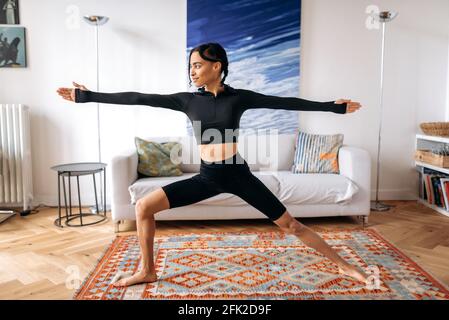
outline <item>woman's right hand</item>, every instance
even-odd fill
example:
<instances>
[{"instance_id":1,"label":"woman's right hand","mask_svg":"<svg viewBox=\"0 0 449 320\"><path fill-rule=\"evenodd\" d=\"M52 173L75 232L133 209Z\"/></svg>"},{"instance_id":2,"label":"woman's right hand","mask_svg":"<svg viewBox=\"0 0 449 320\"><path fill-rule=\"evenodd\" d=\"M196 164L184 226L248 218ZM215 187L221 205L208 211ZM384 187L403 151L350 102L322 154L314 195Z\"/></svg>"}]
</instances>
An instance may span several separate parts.
<instances>
[{"instance_id":1,"label":"woman's right hand","mask_svg":"<svg viewBox=\"0 0 449 320\"><path fill-rule=\"evenodd\" d=\"M57 93L63 98L69 101L75 102L75 89L76 88L80 89L81 90L89 91L84 85L80 85L72 81L72 82L75 88L68 88L58 88Z\"/></svg>"}]
</instances>

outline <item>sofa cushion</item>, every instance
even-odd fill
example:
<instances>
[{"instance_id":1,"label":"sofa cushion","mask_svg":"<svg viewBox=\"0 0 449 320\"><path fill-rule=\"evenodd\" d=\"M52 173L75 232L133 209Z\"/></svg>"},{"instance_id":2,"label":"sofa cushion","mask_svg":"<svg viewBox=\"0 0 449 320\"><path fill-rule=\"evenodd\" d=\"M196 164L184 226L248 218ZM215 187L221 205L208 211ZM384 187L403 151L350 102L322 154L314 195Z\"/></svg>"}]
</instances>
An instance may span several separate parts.
<instances>
[{"instance_id":1,"label":"sofa cushion","mask_svg":"<svg viewBox=\"0 0 449 320\"><path fill-rule=\"evenodd\" d=\"M278 180L280 188L278 196L281 202L288 204L346 204L352 199L353 195L357 193L359 188L353 181L342 175L334 174L312 173L295 174L290 171L277 171L272 174Z\"/></svg>"},{"instance_id":2,"label":"sofa cushion","mask_svg":"<svg viewBox=\"0 0 449 320\"><path fill-rule=\"evenodd\" d=\"M134 204L148 193L157 189L158 188L170 183L181 180L187 179L197 174L198 173L185 173L181 176L165 177L151 177L139 179L130 186L129 186L128 190L131 196L131 203ZM216 205L217 206L224 205L235 206L246 205L246 202L239 197L229 193L222 193L212 197L198 202L198 204ZM272 175L259 172L253 172L253 174L263 182L268 188L272 192L277 195L279 191L279 185L277 179Z\"/></svg>"},{"instance_id":3,"label":"sofa cushion","mask_svg":"<svg viewBox=\"0 0 449 320\"><path fill-rule=\"evenodd\" d=\"M161 143L153 141L148 141L135 136L135 143L138 155L138 164L137 169L138 173L147 176L181 176L182 172L180 166L181 159L179 157L182 145L177 142L163 142Z\"/></svg>"},{"instance_id":4,"label":"sofa cushion","mask_svg":"<svg viewBox=\"0 0 449 320\"><path fill-rule=\"evenodd\" d=\"M290 171L257 171L252 173L259 179L285 204L344 204L349 203L353 196L357 193L359 189L356 184L345 176L334 174L294 174ZM167 177L152 177L139 179L128 188L131 196L131 203L134 204L148 193L155 190L160 187L173 182L190 178L198 173L185 173L181 176ZM217 206L238 206L247 205L246 202L237 196L229 193L222 193L213 197L198 202L197 204Z\"/></svg>"},{"instance_id":5,"label":"sofa cushion","mask_svg":"<svg viewBox=\"0 0 449 320\"><path fill-rule=\"evenodd\" d=\"M148 193L157 189L167 184L177 181L189 178L198 173L184 173L180 176L162 177L152 177L142 178L137 180L131 185L128 188L131 198L131 203L135 205L137 201Z\"/></svg>"},{"instance_id":6,"label":"sofa cushion","mask_svg":"<svg viewBox=\"0 0 449 320\"><path fill-rule=\"evenodd\" d=\"M252 134L250 135L241 135L239 138L238 151L247 162L251 170L251 171L270 170L289 170L292 168L295 149L295 144L296 134L278 134L274 135L258 134L256 135Z\"/></svg>"},{"instance_id":7,"label":"sofa cushion","mask_svg":"<svg viewBox=\"0 0 449 320\"><path fill-rule=\"evenodd\" d=\"M294 164L292 168L292 173L332 173L339 174L338 161L338 153L339 149L343 144L344 134L338 134L325 135L321 134L311 134L299 131L296 141L296 149L294 157Z\"/></svg>"},{"instance_id":8,"label":"sofa cushion","mask_svg":"<svg viewBox=\"0 0 449 320\"><path fill-rule=\"evenodd\" d=\"M195 141L192 137L188 136L178 136L168 137L162 136L158 137L154 136L155 137L146 137L145 139L160 143L167 142L176 142L181 144L180 156L181 156L180 170L184 173L198 173L200 166L200 157L198 148Z\"/></svg>"}]
</instances>

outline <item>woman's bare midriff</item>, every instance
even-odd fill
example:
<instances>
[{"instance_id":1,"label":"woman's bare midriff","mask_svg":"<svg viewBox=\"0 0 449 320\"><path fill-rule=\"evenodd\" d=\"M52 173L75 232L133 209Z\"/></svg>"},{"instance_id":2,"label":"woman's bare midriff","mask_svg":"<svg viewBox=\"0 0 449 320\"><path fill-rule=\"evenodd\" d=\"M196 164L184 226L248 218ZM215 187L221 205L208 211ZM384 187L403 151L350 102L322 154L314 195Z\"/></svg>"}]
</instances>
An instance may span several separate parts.
<instances>
[{"instance_id":1,"label":"woman's bare midriff","mask_svg":"<svg viewBox=\"0 0 449 320\"><path fill-rule=\"evenodd\" d=\"M199 145L201 159L205 161L211 162L220 161L233 157L237 153L238 149L238 143L224 143L222 144L203 144Z\"/></svg>"}]
</instances>

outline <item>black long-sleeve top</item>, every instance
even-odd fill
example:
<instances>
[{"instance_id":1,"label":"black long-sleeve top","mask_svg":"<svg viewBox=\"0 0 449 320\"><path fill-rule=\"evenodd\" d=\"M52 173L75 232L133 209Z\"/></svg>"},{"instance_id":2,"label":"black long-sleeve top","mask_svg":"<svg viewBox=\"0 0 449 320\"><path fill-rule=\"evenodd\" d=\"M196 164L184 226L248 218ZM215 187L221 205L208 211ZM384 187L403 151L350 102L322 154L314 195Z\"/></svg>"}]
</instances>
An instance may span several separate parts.
<instances>
[{"instance_id":1,"label":"black long-sleeve top","mask_svg":"<svg viewBox=\"0 0 449 320\"><path fill-rule=\"evenodd\" d=\"M237 142L239 123L243 112L249 109L262 108L307 111L327 111L342 114L346 113L347 103L337 104L333 101L325 102L316 102L294 97L281 97L270 95L266 95L249 90L241 89L235 89L225 84L224 90L216 96L203 88L199 88L197 92L182 92L171 94L149 94L133 92L104 93L75 89L75 103L93 102L132 105L146 105L175 110L185 113L192 122L197 144L218 144L228 142Z\"/></svg>"}]
</instances>

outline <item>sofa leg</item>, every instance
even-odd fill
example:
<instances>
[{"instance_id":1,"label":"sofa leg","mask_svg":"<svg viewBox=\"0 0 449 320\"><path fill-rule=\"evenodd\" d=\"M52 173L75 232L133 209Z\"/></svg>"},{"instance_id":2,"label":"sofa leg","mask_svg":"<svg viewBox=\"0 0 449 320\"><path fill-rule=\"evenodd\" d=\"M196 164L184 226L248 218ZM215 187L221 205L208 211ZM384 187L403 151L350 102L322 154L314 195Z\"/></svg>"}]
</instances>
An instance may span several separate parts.
<instances>
[{"instance_id":1,"label":"sofa leg","mask_svg":"<svg viewBox=\"0 0 449 320\"><path fill-rule=\"evenodd\" d=\"M114 231L115 233L119 233L120 232L119 229L119 225L120 227L121 220L116 220L118 221L114 221Z\"/></svg>"},{"instance_id":2,"label":"sofa leg","mask_svg":"<svg viewBox=\"0 0 449 320\"><path fill-rule=\"evenodd\" d=\"M362 220L362 225L364 229L368 223L368 216L361 216Z\"/></svg>"},{"instance_id":3,"label":"sofa leg","mask_svg":"<svg viewBox=\"0 0 449 320\"><path fill-rule=\"evenodd\" d=\"M357 215L356 217L360 222L361 220L362 226L364 229L368 223L368 216L361 215Z\"/></svg>"}]
</instances>

